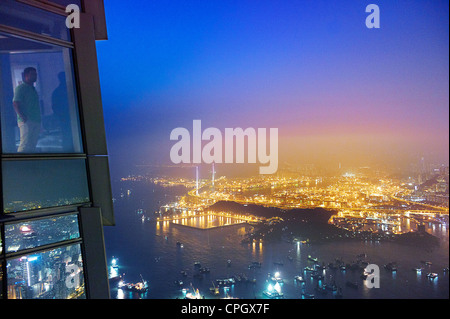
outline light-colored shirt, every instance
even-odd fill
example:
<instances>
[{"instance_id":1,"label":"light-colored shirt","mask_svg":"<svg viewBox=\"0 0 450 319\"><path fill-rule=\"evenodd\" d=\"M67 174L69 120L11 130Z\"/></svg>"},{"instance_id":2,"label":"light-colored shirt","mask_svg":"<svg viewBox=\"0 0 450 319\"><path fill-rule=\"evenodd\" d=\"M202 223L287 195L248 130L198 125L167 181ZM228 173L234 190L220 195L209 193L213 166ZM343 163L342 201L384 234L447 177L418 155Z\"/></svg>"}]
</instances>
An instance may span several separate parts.
<instances>
[{"instance_id":1,"label":"light-colored shirt","mask_svg":"<svg viewBox=\"0 0 450 319\"><path fill-rule=\"evenodd\" d=\"M22 114L26 116L27 120L35 122L41 122L41 114L40 109L39 98L35 87L26 83L23 83L16 87L14 93L13 102L18 102ZM18 122L22 122L22 120L18 114L17 117Z\"/></svg>"}]
</instances>

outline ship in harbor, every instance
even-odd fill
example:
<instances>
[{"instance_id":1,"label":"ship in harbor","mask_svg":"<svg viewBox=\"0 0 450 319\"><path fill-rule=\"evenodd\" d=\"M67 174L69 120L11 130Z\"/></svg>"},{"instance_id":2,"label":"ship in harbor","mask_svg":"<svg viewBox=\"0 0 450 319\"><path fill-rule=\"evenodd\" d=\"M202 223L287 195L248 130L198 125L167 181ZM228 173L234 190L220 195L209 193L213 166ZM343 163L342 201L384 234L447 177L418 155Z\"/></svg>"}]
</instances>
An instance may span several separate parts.
<instances>
[{"instance_id":1,"label":"ship in harbor","mask_svg":"<svg viewBox=\"0 0 450 319\"><path fill-rule=\"evenodd\" d=\"M111 261L111 264L109 268L108 274L108 278L110 283L114 283L119 282L122 278L121 274L120 276L120 271L117 258L113 257Z\"/></svg>"},{"instance_id":2,"label":"ship in harbor","mask_svg":"<svg viewBox=\"0 0 450 319\"><path fill-rule=\"evenodd\" d=\"M141 277L141 281L137 283L126 283L122 281L119 284L119 289L121 289L135 292L139 293L143 293L147 291L148 291L148 285L147 281L143 279L142 274Z\"/></svg>"},{"instance_id":3,"label":"ship in harbor","mask_svg":"<svg viewBox=\"0 0 450 319\"><path fill-rule=\"evenodd\" d=\"M309 254L307 259L310 261L314 262L318 262L318 258L317 257L313 257L310 255Z\"/></svg>"}]
</instances>

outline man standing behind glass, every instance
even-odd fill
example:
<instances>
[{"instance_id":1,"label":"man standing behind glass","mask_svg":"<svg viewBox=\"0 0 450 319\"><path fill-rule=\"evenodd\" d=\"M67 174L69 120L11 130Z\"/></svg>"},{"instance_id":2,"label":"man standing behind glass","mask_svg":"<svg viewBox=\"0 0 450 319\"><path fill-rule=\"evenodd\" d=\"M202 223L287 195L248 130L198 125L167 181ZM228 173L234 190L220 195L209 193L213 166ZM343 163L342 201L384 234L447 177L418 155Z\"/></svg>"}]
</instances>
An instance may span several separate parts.
<instances>
[{"instance_id":1,"label":"man standing behind glass","mask_svg":"<svg viewBox=\"0 0 450 319\"><path fill-rule=\"evenodd\" d=\"M37 80L37 72L35 68L29 67L23 71L23 83L16 87L14 93L13 104L17 117L18 126L20 131L20 143L18 148L18 152L29 153L35 152L40 132L41 124L41 115L38 95L34 85Z\"/></svg>"}]
</instances>

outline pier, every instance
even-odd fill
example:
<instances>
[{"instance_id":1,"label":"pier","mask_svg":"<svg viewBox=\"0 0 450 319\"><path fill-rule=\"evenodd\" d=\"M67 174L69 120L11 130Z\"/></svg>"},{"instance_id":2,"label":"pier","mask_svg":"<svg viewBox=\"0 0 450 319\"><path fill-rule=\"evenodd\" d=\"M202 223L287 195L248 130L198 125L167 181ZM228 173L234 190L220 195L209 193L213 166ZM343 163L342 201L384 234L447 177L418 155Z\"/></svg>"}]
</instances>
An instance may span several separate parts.
<instances>
[{"instance_id":1,"label":"pier","mask_svg":"<svg viewBox=\"0 0 450 319\"><path fill-rule=\"evenodd\" d=\"M257 220L253 217L242 215L236 215L228 213L204 212L206 213L201 213L192 215L170 216L157 219L157 222L170 222L174 224L189 227L201 229L209 229L223 227L256 222Z\"/></svg>"}]
</instances>

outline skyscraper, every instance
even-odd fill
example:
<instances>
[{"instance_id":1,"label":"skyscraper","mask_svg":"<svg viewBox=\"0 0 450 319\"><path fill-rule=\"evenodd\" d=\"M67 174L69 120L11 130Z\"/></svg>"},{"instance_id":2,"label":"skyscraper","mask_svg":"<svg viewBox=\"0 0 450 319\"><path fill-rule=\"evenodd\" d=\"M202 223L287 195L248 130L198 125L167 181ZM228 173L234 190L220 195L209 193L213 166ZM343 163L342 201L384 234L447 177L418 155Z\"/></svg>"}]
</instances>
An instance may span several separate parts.
<instances>
[{"instance_id":1,"label":"skyscraper","mask_svg":"<svg viewBox=\"0 0 450 319\"><path fill-rule=\"evenodd\" d=\"M199 184L199 177L198 166L196 166L196 195L200 195L198 194Z\"/></svg>"},{"instance_id":2,"label":"skyscraper","mask_svg":"<svg viewBox=\"0 0 450 319\"><path fill-rule=\"evenodd\" d=\"M215 179L215 166L213 161L212 166L212 187L214 187Z\"/></svg>"},{"instance_id":3,"label":"skyscraper","mask_svg":"<svg viewBox=\"0 0 450 319\"><path fill-rule=\"evenodd\" d=\"M0 296L5 299L28 298L60 299L73 298L109 298L109 287L103 233L103 226L114 226L114 218L108 161L95 41L107 39L106 21L102 0L29 0L25 1L1 0L0 5L0 80L1 146L0 255ZM42 230L33 234L32 229Z\"/></svg>"}]
</instances>

